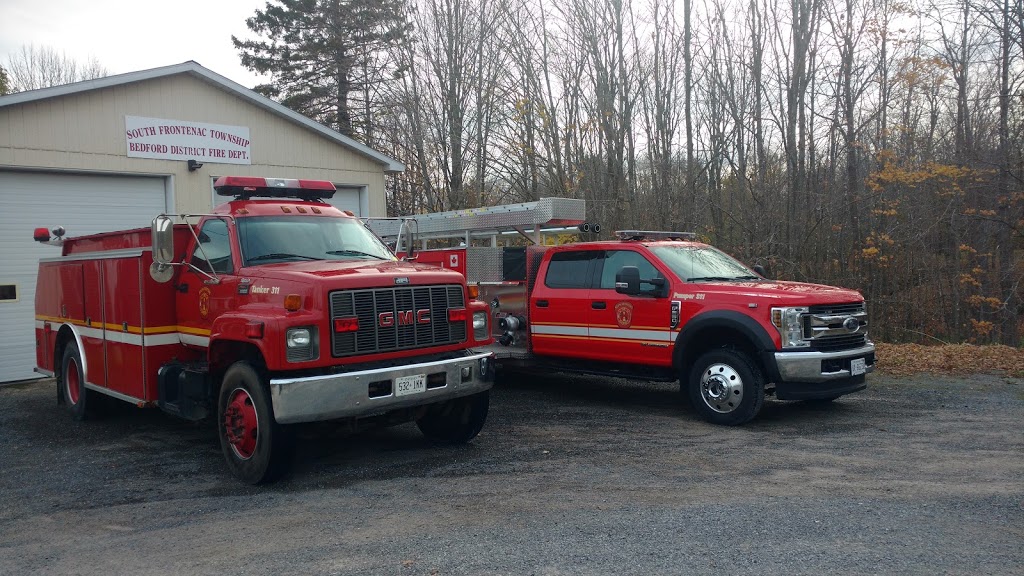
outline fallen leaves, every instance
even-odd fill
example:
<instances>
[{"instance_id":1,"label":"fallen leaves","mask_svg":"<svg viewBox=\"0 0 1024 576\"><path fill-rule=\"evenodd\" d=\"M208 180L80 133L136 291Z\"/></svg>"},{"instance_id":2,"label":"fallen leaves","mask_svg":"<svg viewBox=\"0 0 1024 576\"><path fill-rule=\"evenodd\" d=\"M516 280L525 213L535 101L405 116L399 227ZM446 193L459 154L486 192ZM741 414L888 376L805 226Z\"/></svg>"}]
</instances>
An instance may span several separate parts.
<instances>
[{"instance_id":1,"label":"fallen leaves","mask_svg":"<svg viewBox=\"0 0 1024 576\"><path fill-rule=\"evenodd\" d=\"M1000 345L990 345L982 346L967 344L956 344L932 346L926 346L918 344L889 344L876 342L877 369L880 373L898 376L906 376L922 373L950 375L985 374L993 374L1024 378L1024 349Z\"/></svg>"}]
</instances>

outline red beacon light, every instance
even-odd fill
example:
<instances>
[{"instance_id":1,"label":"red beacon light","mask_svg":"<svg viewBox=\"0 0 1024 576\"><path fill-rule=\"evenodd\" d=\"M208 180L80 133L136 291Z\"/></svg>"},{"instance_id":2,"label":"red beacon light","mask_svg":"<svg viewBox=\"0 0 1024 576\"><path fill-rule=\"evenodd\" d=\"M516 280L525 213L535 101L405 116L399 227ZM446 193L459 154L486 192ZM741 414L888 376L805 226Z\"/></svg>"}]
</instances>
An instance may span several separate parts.
<instances>
[{"instance_id":1,"label":"red beacon light","mask_svg":"<svg viewBox=\"0 0 1024 576\"><path fill-rule=\"evenodd\" d=\"M242 200L255 197L270 198L296 198L309 201L319 201L332 198L336 190L334 184L330 181L230 176L225 176L217 179L214 184L214 188L219 196L231 196Z\"/></svg>"},{"instance_id":2,"label":"red beacon light","mask_svg":"<svg viewBox=\"0 0 1024 576\"><path fill-rule=\"evenodd\" d=\"M44 227L35 228L33 234L33 239L37 242L50 244L60 246L63 242L63 237L66 232L63 226L58 226L50 230Z\"/></svg>"}]
</instances>

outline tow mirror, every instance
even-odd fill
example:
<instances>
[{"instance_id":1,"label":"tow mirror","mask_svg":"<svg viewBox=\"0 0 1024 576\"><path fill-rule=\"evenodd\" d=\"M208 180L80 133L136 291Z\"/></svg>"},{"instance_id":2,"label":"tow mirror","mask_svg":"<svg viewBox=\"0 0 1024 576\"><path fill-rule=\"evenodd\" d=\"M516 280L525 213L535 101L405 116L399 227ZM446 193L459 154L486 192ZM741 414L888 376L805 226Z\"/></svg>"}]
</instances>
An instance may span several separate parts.
<instances>
[{"instance_id":1,"label":"tow mirror","mask_svg":"<svg viewBox=\"0 0 1024 576\"><path fill-rule=\"evenodd\" d=\"M398 236L396 240L396 253L404 249L405 255L404 260L412 260L415 258L416 246L415 247L416 239L414 229L417 225L416 221L410 218L403 218L401 224Z\"/></svg>"},{"instance_id":2,"label":"tow mirror","mask_svg":"<svg viewBox=\"0 0 1024 576\"><path fill-rule=\"evenodd\" d=\"M173 220L169 217L165 215L161 215L154 218L152 222L152 249L154 262L164 265L168 265L173 263L174 255Z\"/></svg>"},{"instance_id":3,"label":"tow mirror","mask_svg":"<svg viewBox=\"0 0 1024 576\"><path fill-rule=\"evenodd\" d=\"M638 268L634 266L625 266L616 274L615 289L617 293L636 296L640 294L640 276Z\"/></svg>"}]
</instances>

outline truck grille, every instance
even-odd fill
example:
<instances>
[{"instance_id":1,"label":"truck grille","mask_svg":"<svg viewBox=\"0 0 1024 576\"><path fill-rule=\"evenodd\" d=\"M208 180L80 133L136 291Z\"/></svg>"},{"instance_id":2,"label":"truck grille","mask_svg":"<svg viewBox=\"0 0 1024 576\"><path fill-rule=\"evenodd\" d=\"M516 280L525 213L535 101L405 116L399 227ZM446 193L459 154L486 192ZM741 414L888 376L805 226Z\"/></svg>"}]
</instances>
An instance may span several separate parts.
<instances>
[{"instance_id":1,"label":"truck grille","mask_svg":"<svg viewBox=\"0 0 1024 576\"><path fill-rule=\"evenodd\" d=\"M804 317L804 337L810 341L812 349L824 352L839 351L858 348L866 344L868 323L865 303L819 305L809 307L809 311ZM857 324L857 330L852 333L846 324L851 317Z\"/></svg>"},{"instance_id":2,"label":"truck grille","mask_svg":"<svg viewBox=\"0 0 1024 576\"><path fill-rule=\"evenodd\" d=\"M448 309L465 309L465 300L462 287L458 285L416 286L396 288L336 291L329 294L332 324L335 318L358 318L358 330L354 332L332 332L332 356L337 357L420 348L457 343L466 341L466 320L449 322Z\"/></svg>"}]
</instances>

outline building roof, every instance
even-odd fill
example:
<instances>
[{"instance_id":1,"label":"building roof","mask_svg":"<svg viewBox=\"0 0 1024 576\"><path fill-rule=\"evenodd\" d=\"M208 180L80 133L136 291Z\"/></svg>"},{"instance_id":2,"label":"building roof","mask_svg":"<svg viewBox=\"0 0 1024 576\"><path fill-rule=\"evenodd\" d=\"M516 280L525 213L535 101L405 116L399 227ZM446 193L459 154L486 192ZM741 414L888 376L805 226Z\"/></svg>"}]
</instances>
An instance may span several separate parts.
<instances>
[{"instance_id":1,"label":"building roof","mask_svg":"<svg viewBox=\"0 0 1024 576\"><path fill-rule=\"evenodd\" d=\"M383 165L385 172L403 172L405 168L401 162L377 151L315 121L200 65L193 60L178 64L111 76L12 94L0 97L0 108L23 103L64 96L100 89L180 74L189 74L212 85L301 126L305 127L357 153L367 157Z\"/></svg>"}]
</instances>

